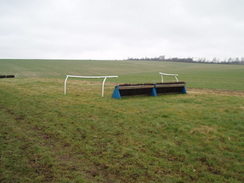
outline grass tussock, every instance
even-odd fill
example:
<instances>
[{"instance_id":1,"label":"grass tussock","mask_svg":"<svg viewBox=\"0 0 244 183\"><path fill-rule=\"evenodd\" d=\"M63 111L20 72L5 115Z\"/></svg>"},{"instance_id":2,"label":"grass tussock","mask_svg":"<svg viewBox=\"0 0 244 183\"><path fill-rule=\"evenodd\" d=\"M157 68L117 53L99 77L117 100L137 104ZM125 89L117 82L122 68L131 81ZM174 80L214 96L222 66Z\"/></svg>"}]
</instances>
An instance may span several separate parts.
<instances>
[{"instance_id":1,"label":"grass tussock","mask_svg":"<svg viewBox=\"0 0 244 183\"><path fill-rule=\"evenodd\" d=\"M67 95L63 96L63 80L57 79L18 79L1 81L0 96L0 105L1 127L0 132L1 172L1 182L243 182L243 135L244 107L243 96L219 95L215 93L191 92L185 95L163 95L156 97L145 97L141 96L125 97L121 100L112 99L111 95L114 84L107 82L105 89L105 97L101 99L101 82L79 81L73 80L69 81Z\"/></svg>"}]
</instances>

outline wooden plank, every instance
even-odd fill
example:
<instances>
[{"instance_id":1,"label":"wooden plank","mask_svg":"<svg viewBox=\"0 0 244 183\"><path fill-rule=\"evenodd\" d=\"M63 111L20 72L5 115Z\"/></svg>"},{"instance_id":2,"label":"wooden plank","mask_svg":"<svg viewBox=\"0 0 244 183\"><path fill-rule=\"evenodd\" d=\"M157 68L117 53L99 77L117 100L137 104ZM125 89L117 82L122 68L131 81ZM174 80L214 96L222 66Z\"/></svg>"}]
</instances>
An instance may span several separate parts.
<instances>
[{"instance_id":1,"label":"wooden plank","mask_svg":"<svg viewBox=\"0 0 244 183\"><path fill-rule=\"evenodd\" d=\"M149 88L153 88L156 86L152 85L130 85L126 86L119 86L118 89L120 90L135 89L140 89Z\"/></svg>"},{"instance_id":2,"label":"wooden plank","mask_svg":"<svg viewBox=\"0 0 244 183\"><path fill-rule=\"evenodd\" d=\"M173 87L183 87L186 85L184 84L161 84L163 85L159 84L155 84L157 85L154 87L158 88L162 88Z\"/></svg>"}]
</instances>

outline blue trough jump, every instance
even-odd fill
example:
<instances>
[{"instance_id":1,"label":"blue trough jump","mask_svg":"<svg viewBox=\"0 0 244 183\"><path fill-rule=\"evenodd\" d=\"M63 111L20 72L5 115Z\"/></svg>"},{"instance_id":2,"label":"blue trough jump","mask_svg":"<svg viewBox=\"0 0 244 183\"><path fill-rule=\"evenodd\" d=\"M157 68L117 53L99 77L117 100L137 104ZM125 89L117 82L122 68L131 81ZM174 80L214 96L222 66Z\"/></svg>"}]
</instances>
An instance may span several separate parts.
<instances>
[{"instance_id":1,"label":"blue trough jump","mask_svg":"<svg viewBox=\"0 0 244 183\"><path fill-rule=\"evenodd\" d=\"M141 95L154 96L158 96L158 94L163 94L178 93L185 94L187 93L185 85L187 83L183 82L166 82L164 83L156 83L136 84L121 84L116 86L112 95L112 98L120 99L123 97L122 96Z\"/></svg>"}]
</instances>

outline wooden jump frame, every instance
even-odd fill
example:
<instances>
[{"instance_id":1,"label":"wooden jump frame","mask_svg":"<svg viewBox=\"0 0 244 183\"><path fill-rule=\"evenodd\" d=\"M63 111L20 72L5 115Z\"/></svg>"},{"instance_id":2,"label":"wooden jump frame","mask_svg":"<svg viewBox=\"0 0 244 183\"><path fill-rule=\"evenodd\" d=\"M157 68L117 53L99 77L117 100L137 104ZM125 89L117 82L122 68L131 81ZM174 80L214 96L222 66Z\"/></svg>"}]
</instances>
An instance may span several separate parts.
<instances>
[{"instance_id":1,"label":"wooden jump frame","mask_svg":"<svg viewBox=\"0 0 244 183\"><path fill-rule=\"evenodd\" d=\"M161 83L155 83L135 84L123 84L115 86L114 93L113 91L112 98L114 98L121 99L123 95L124 96L137 95L141 95L158 96L158 94L163 93L163 94L172 93L180 93L184 94L186 93L185 82L179 82L178 79L178 74L171 74L161 73L162 72L158 73L161 75ZM163 76L171 76L175 78L176 80L176 82L163 82Z\"/></svg>"},{"instance_id":2,"label":"wooden jump frame","mask_svg":"<svg viewBox=\"0 0 244 183\"><path fill-rule=\"evenodd\" d=\"M0 78L15 78L17 76L13 75L0 75Z\"/></svg>"},{"instance_id":3,"label":"wooden jump frame","mask_svg":"<svg viewBox=\"0 0 244 183\"><path fill-rule=\"evenodd\" d=\"M66 95L66 84L69 77L77 78L90 79L98 79L102 78L103 79L102 86L102 97L104 97L104 90L105 82L107 78L118 78L118 76L80 76L70 75L66 75L66 78L64 82L64 95Z\"/></svg>"}]
</instances>

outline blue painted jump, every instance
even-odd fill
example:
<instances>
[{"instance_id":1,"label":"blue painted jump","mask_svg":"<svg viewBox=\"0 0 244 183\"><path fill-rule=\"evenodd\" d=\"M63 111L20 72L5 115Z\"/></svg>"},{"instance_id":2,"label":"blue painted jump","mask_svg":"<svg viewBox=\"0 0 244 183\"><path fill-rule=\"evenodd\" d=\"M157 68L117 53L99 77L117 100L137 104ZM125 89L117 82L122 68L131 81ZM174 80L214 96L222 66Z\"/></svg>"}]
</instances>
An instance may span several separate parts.
<instances>
[{"instance_id":1,"label":"blue painted jump","mask_svg":"<svg viewBox=\"0 0 244 183\"><path fill-rule=\"evenodd\" d=\"M112 95L112 98L120 99L123 97L122 96L141 95L154 96L158 96L158 94L163 94L178 93L185 94L187 93L185 85L187 83L183 82L166 82L164 83L156 83L136 84L120 84L116 86Z\"/></svg>"}]
</instances>

